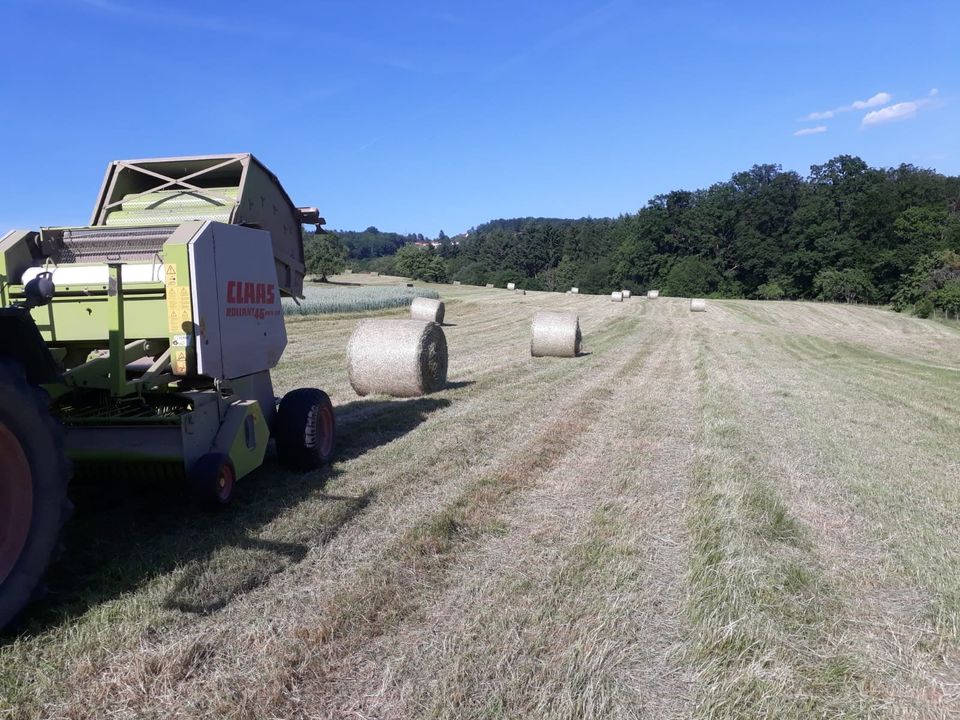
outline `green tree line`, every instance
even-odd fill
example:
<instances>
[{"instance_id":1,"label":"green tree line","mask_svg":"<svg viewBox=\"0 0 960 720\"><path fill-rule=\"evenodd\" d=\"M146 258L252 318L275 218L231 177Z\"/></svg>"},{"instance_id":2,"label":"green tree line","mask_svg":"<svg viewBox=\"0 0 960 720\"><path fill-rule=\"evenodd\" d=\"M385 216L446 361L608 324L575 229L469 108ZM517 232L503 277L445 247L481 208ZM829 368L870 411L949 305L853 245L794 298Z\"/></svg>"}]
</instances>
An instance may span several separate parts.
<instances>
[{"instance_id":1,"label":"green tree line","mask_svg":"<svg viewBox=\"0 0 960 720\"><path fill-rule=\"evenodd\" d=\"M636 213L601 219L518 218L493 221L472 229L455 243L442 235L440 248L418 248L402 243L403 252L374 259L379 271L401 270L416 278L477 284L514 282L528 289L563 290L575 285L584 292L603 293L624 287L637 292L656 287L665 295L825 300L890 303L900 310L917 306L956 313L951 303L960 296L957 261L960 250L960 179L906 164L893 168L871 168L859 157L843 155L812 167L806 177L774 165L756 165L704 190L678 190L654 197Z\"/></svg>"}]
</instances>

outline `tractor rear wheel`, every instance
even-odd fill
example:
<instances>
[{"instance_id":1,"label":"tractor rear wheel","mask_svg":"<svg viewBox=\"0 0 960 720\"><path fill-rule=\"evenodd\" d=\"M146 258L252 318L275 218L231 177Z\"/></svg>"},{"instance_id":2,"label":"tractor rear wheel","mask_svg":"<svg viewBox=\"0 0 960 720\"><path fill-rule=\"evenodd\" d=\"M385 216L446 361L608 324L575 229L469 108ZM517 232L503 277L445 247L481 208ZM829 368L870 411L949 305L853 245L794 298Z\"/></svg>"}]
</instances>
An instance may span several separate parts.
<instances>
[{"instance_id":1,"label":"tractor rear wheel","mask_svg":"<svg viewBox=\"0 0 960 720\"><path fill-rule=\"evenodd\" d=\"M66 496L71 467L63 452L62 429L49 413L45 392L28 383L22 367L16 363L0 359L0 628L4 627L24 608L36 591L58 545L61 528L72 507Z\"/></svg>"},{"instance_id":2,"label":"tractor rear wheel","mask_svg":"<svg viewBox=\"0 0 960 720\"><path fill-rule=\"evenodd\" d=\"M331 462L335 441L335 417L332 404L327 394L316 388L302 388L287 393L280 402L275 422L274 432L278 457L282 463L294 469L304 471L314 469Z\"/></svg>"}]
</instances>

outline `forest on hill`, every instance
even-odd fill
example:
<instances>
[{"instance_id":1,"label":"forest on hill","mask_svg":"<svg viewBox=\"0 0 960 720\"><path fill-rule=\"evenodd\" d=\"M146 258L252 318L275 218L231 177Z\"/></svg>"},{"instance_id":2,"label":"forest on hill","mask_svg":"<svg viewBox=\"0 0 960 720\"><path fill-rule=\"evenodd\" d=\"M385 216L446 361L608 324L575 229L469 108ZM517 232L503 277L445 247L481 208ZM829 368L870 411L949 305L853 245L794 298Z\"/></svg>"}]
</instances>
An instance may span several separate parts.
<instances>
[{"instance_id":1,"label":"forest on hill","mask_svg":"<svg viewBox=\"0 0 960 720\"><path fill-rule=\"evenodd\" d=\"M916 307L921 314L937 309L956 316L960 308L960 178L905 164L894 168L871 168L861 158L843 155L812 167L807 178L776 165L757 165L700 191L678 190L654 197L636 213L601 219L516 218L490 221L452 240L441 233L436 246L412 244L426 241L420 236L385 234L370 228L364 233L337 233L349 250L348 262L356 268L394 272L425 280L502 285L511 281L527 289L564 290L573 285L590 294L625 288L639 292L656 286L664 295L788 299L819 299L858 302L893 303L896 308Z\"/></svg>"}]
</instances>

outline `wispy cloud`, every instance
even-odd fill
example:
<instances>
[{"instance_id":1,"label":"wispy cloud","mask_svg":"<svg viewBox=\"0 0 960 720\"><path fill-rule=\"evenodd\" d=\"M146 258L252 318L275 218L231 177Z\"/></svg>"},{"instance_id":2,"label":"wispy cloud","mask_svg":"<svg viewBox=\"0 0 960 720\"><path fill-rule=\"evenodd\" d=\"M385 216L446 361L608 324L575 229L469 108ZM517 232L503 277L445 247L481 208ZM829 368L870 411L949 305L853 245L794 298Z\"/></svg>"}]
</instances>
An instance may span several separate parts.
<instances>
[{"instance_id":1,"label":"wispy cloud","mask_svg":"<svg viewBox=\"0 0 960 720\"><path fill-rule=\"evenodd\" d=\"M861 110L885 105L891 101L893 96L886 92L878 92L866 100L856 100L846 105L840 106L830 110L816 112L812 112L800 119L802 121L820 121L830 119L838 114L857 110Z\"/></svg>"},{"instance_id":2,"label":"wispy cloud","mask_svg":"<svg viewBox=\"0 0 960 720\"><path fill-rule=\"evenodd\" d=\"M916 116L921 109L934 103L934 99L939 93L938 88L933 88L928 93L926 97L911 101L898 103L866 113L861 122L862 127L871 126L910 119Z\"/></svg>"},{"instance_id":3,"label":"wispy cloud","mask_svg":"<svg viewBox=\"0 0 960 720\"><path fill-rule=\"evenodd\" d=\"M803 128L793 133L794 136L799 137L812 135L824 133L828 130L827 126L820 125L813 127Z\"/></svg>"}]
</instances>

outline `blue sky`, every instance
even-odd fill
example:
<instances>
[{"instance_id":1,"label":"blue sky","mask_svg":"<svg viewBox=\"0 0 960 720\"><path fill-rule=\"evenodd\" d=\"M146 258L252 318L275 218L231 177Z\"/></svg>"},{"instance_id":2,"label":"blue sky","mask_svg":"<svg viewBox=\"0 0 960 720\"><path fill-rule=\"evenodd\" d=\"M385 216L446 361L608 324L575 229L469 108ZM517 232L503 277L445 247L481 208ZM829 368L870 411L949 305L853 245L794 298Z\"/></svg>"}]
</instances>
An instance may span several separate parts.
<instances>
[{"instance_id":1,"label":"blue sky","mask_svg":"<svg viewBox=\"0 0 960 720\"><path fill-rule=\"evenodd\" d=\"M847 152L880 166L910 163L960 175L960 4L951 0L885 2L656 2L557 0L551 3L493 0L482 2L214 2L107 0L0 0L4 43L0 44L0 134L4 169L0 177L0 228L86 223L107 162L122 158L252 151L278 175L297 204L318 204L331 227L454 234L492 218L522 216L600 217L635 211L657 193L707 186L755 163L777 163L806 174L810 165Z\"/></svg>"}]
</instances>

